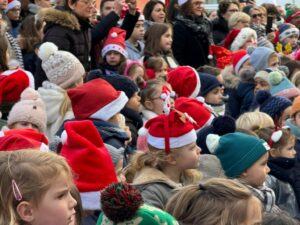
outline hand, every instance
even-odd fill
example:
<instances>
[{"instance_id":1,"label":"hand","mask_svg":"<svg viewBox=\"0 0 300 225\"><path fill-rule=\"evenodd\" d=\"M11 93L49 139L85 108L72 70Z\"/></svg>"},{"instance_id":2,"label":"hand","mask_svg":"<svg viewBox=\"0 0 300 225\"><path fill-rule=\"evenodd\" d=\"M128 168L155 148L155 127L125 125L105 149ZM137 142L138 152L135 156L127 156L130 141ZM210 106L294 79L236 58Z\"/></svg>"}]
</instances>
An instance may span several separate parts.
<instances>
[{"instance_id":1,"label":"hand","mask_svg":"<svg viewBox=\"0 0 300 225\"><path fill-rule=\"evenodd\" d=\"M125 0L115 0L114 5L114 10L116 14L120 16L122 10L125 4Z\"/></svg>"},{"instance_id":2,"label":"hand","mask_svg":"<svg viewBox=\"0 0 300 225\"><path fill-rule=\"evenodd\" d=\"M131 15L135 15L136 11L137 4L137 0L128 0L126 1L128 6L128 11Z\"/></svg>"}]
</instances>

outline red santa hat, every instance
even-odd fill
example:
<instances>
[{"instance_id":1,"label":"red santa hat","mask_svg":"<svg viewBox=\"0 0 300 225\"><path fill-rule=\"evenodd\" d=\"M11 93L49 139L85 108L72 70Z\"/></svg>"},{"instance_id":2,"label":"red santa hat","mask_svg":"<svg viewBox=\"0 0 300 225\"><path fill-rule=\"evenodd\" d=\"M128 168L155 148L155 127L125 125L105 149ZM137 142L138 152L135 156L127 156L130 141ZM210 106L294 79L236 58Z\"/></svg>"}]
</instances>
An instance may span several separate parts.
<instances>
[{"instance_id":1,"label":"red santa hat","mask_svg":"<svg viewBox=\"0 0 300 225\"><path fill-rule=\"evenodd\" d=\"M75 179L74 181L80 193L83 207L84 210L97 210L101 209L100 204L100 191L105 188L110 184L117 183L117 179L112 160L108 151L105 147L103 141L96 128L90 120L84 120L82 121L77 121L67 122L64 124L65 130L61 137L63 145L60 154L65 158L75 174Z\"/></svg>"},{"instance_id":2,"label":"red santa hat","mask_svg":"<svg viewBox=\"0 0 300 225\"><path fill-rule=\"evenodd\" d=\"M201 85L200 79L198 74L196 70L193 68L189 66L180 66L168 73L168 83L170 83L173 89L179 97L190 97L194 98L197 97L200 91Z\"/></svg>"},{"instance_id":3,"label":"red santa hat","mask_svg":"<svg viewBox=\"0 0 300 225\"><path fill-rule=\"evenodd\" d=\"M20 69L17 69L13 70L8 70L0 74L0 104L4 102L16 102L20 100L21 93L28 87L31 86L34 81L32 79L24 70Z\"/></svg>"},{"instance_id":4,"label":"red santa hat","mask_svg":"<svg viewBox=\"0 0 300 225\"><path fill-rule=\"evenodd\" d=\"M147 121L144 131L147 137L147 142L152 146L158 149L165 150L166 154L170 153L171 149L175 148L179 148L192 143L196 141L197 137L196 132L192 123L196 122L192 118L185 113L185 114L177 110L173 110L167 115L163 114Z\"/></svg>"},{"instance_id":5,"label":"red santa hat","mask_svg":"<svg viewBox=\"0 0 300 225\"><path fill-rule=\"evenodd\" d=\"M1 131L0 134L0 151L9 151L27 149L36 149L42 151L49 151L48 145L48 141L47 137L43 134L38 132L33 129L14 129L12 130Z\"/></svg>"},{"instance_id":6,"label":"red santa hat","mask_svg":"<svg viewBox=\"0 0 300 225\"><path fill-rule=\"evenodd\" d=\"M90 81L82 85L68 90L67 92L72 104L72 108L74 113L75 118L79 120L90 118L94 119L98 119L106 121L108 120L122 110L125 105L128 101L128 99L123 91L116 91L108 82L104 80L99 78Z\"/></svg>"},{"instance_id":7,"label":"red santa hat","mask_svg":"<svg viewBox=\"0 0 300 225\"><path fill-rule=\"evenodd\" d=\"M19 0L8 0L8 3L6 9L3 11L6 13L10 10L18 6L19 8L21 5L21 4Z\"/></svg>"},{"instance_id":8,"label":"red santa hat","mask_svg":"<svg viewBox=\"0 0 300 225\"><path fill-rule=\"evenodd\" d=\"M245 62L247 60L251 57L250 56L247 52L246 50L242 49L236 52L232 53L232 57L233 67L236 75L238 75L240 69Z\"/></svg>"},{"instance_id":9,"label":"red santa hat","mask_svg":"<svg viewBox=\"0 0 300 225\"><path fill-rule=\"evenodd\" d=\"M234 29L229 32L225 39L224 43L224 47L232 51L233 52L237 51L248 41L250 37L257 39L257 36L256 31L250 28L246 27L240 30L238 29Z\"/></svg>"},{"instance_id":10,"label":"red santa hat","mask_svg":"<svg viewBox=\"0 0 300 225\"><path fill-rule=\"evenodd\" d=\"M221 69L222 69L226 68L224 67L232 63L232 52L229 50L221 46L212 45L211 48L212 53L216 58L216 66Z\"/></svg>"},{"instance_id":11,"label":"red santa hat","mask_svg":"<svg viewBox=\"0 0 300 225\"><path fill-rule=\"evenodd\" d=\"M175 100L175 109L188 114L190 116L195 120L195 123L193 123L195 131L197 132L199 131L203 128L210 125L215 117L213 115L211 111L211 108L207 107L203 100L203 99L198 98L196 99L184 97L181 97Z\"/></svg>"},{"instance_id":12,"label":"red santa hat","mask_svg":"<svg viewBox=\"0 0 300 225\"><path fill-rule=\"evenodd\" d=\"M126 31L122 29L116 27L112 27L114 28L111 28L107 37L107 38L104 43L104 46L101 53L102 57L104 58L106 54L110 51L116 51L123 55L126 59L128 56L128 52L127 54L125 43Z\"/></svg>"}]
</instances>

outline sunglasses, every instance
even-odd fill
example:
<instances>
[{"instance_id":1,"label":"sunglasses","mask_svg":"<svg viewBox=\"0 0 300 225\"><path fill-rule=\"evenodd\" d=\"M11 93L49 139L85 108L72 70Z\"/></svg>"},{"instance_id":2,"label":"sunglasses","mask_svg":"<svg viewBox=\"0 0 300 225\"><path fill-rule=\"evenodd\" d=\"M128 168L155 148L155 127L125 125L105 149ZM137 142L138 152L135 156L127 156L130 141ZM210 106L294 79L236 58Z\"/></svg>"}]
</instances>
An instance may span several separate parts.
<instances>
[{"instance_id":1,"label":"sunglasses","mask_svg":"<svg viewBox=\"0 0 300 225\"><path fill-rule=\"evenodd\" d=\"M258 17L262 17L262 14L253 14L252 17L254 19Z\"/></svg>"}]
</instances>

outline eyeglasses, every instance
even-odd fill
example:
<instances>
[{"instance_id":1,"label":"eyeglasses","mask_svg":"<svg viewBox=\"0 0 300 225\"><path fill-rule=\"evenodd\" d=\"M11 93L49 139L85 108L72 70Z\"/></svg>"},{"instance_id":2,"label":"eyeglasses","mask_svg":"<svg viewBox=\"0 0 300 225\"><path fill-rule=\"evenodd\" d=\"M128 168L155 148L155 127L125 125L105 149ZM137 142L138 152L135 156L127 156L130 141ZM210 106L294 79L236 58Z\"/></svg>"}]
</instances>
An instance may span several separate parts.
<instances>
[{"instance_id":1,"label":"eyeglasses","mask_svg":"<svg viewBox=\"0 0 300 225\"><path fill-rule=\"evenodd\" d=\"M252 17L254 19L258 17L260 17L261 19L262 15L261 13L257 14L253 14Z\"/></svg>"}]
</instances>

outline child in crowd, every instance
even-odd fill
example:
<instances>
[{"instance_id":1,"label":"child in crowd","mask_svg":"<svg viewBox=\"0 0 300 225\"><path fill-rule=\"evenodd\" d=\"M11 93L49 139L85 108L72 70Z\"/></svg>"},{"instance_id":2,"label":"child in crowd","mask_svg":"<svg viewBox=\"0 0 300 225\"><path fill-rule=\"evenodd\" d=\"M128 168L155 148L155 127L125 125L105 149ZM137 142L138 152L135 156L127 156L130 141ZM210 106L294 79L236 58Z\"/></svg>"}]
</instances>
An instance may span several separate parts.
<instances>
[{"instance_id":1,"label":"child in crowd","mask_svg":"<svg viewBox=\"0 0 300 225\"><path fill-rule=\"evenodd\" d=\"M287 55L291 54L292 55L296 53L299 47L298 41L299 37L299 29L295 26L293 24L287 23L283 23L278 27L279 31L278 30L279 39L277 44L276 42L276 49L279 53L283 53Z\"/></svg>"},{"instance_id":2,"label":"child in crowd","mask_svg":"<svg viewBox=\"0 0 300 225\"><path fill-rule=\"evenodd\" d=\"M266 113L257 111L253 112L247 112L241 115L236 121L236 126L238 129L242 129L249 130L255 132L261 129L268 128L274 129L275 127L274 121L273 120L271 116Z\"/></svg>"},{"instance_id":3,"label":"child in crowd","mask_svg":"<svg viewBox=\"0 0 300 225\"><path fill-rule=\"evenodd\" d=\"M128 59L133 60L139 60L141 59L143 55L144 47L145 46L143 41L145 32L144 25L145 17L141 14L139 17L137 22L136 23L132 33L130 37L126 40L125 45L126 43L126 50L128 54Z\"/></svg>"},{"instance_id":4,"label":"child in crowd","mask_svg":"<svg viewBox=\"0 0 300 225\"><path fill-rule=\"evenodd\" d=\"M137 86L141 89L143 89L145 85L146 73L146 71L143 65L138 61L127 60L125 64L124 62L120 67L119 74L122 74L126 76L133 81L134 81Z\"/></svg>"},{"instance_id":5,"label":"child in crowd","mask_svg":"<svg viewBox=\"0 0 300 225\"><path fill-rule=\"evenodd\" d=\"M238 182L229 179L213 178L202 184L185 187L173 196L168 202L166 209L166 211L174 216L177 220L183 224L197 225L198 224L214 225L219 224L229 225L252 224L260 224L262 220L262 212L261 214L262 207L260 201L244 186Z\"/></svg>"},{"instance_id":6,"label":"child in crowd","mask_svg":"<svg viewBox=\"0 0 300 225\"><path fill-rule=\"evenodd\" d=\"M39 132L46 133L47 117L45 109L45 105L40 96L38 92L31 88L27 88L22 92L20 101L15 104L12 108L8 116L7 125L9 129L16 129L31 128Z\"/></svg>"},{"instance_id":7,"label":"child in crowd","mask_svg":"<svg viewBox=\"0 0 300 225\"><path fill-rule=\"evenodd\" d=\"M101 54L102 58L100 64L100 71L101 69L103 75L112 75L117 74L119 68L122 63L126 61L128 54L125 47L125 41L126 31L116 27L112 27L109 32L106 40L102 49Z\"/></svg>"},{"instance_id":8,"label":"child in crowd","mask_svg":"<svg viewBox=\"0 0 300 225\"><path fill-rule=\"evenodd\" d=\"M189 117L180 112L172 110L169 115L162 114L148 121L145 126L145 134L147 131L147 139L149 151L141 153L141 152L136 153L132 158L131 165L131 170L135 172L135 175L132 184L140 190L143 197L144 202L162 209L164 208L168 200L176 191L179 187L199 181L199 172L189 169L194 169L198 167L199 163L200 150L196 143L196 133Z\"/></svg>"},{"instance_id":9,"label":"child in crowd","mask_svg":"<svg viewBox=\"0 0 300 225\"><path fill-rule=\"evenodd\" d=\"M54 224L59 225L68 224L72 222L73 215L75 214L75 207L77 203L70 193L70 190L73 184L73 179L71 171L67 163L64 158L53 153L28 150L26 151L1 152L0 157L0 179L2 184L0 187L0 206L1 204L0 218L1 224L14 224L18 225L25 224Z\"/></svg>"},{"instance_id":10,"label":"child in crowd","mask_svg":"<svg viewBox=\"0 0 300 225\"><path fill-rule=\"evenodd\" d=\"M266 142L258 138L241 133L235 132L236 133L231 133L220 136L213 134L208 134L206 141L208 147L210 151L216 154L220 161L226 176L237 180L247 186L260 201L263 205L263 211L276 213L281 211L275 203L275 196L273 190L263 185L270 170L267 165L269 145Z\"/></svg>"},{"instance_id":11,"label":"child in crowd","mask_svg":"<svg viewBox=\"0 0 300 225\"><path fill-rule=\"evenodd\" d=\"M250 62L253 67L255 70L257 72L268 68L272 70L277 70L280 64L279 63L279 58L276 52L273 50L269 48L265 47L259 47L254 49L252 53L250 53Z\"/></svg>"},{"instance_id":12,"label":"child in crowd","mask_svg":"<svg viewBox=\"0 0 300 225\"><path fill-rule=\"evenodd\" d=\"M255 83L255 87L254 91L255 95L259 90L265 90L269 91L271 88L271 84L269 80L269 72L265 70L261 70L256 73L254 77Z\"/></svg>"},{"instance_id":13,"label":"child in crowd","mask_svg":"<svg viewBox=\"0 0 300 225\"><path fill-rule=\"evenodd\" d=\"M267 179L266 185L274 190L276 198L276 204L283 210L289 213L293 218L300 218L299 209L297 201L293 187L295 183L295 179L294 168L296 160L296 152L294 148L295 142L295 136L287 129L282 129L275 131L269 128L261 129L257 132L259 137L268 142L268 143L271 148L269 151L269 156L268 165L270 169L270 174Z\"/></svg>"},{"instance_id":14,"label":"child in crowd","mask_svg":"<svg viewBox=\"0 0 300 225\"><path fill-rule=\"evenodd\" d=\"M149 58L145 64L146 72L148 81L149 80L158 78L159 79L167 80L167 75L169 71L168 65L167 64L165 60L160 56L153 56Z\"/></svg>"},{"instance_id":15,"label":"child in crowd","mask_svg":"<svg viewBox=\"0 0 300 225\"><path fill-rule=\"evenodd\" d=\"M58 130L65 120L74 118L69 98L66 91L71 88L81 85L83 82L83 77L85 74L85 70L83 66L77 58L69 52L63 51L58 50L58 47L52 43L47 42L40 45L39 56L42 61L42 67L45 72L47 77L49 81L44 81L42 85L38 90L46 106L47 120L47 127L46 134L52 141L55 135Z\"/></svg>"},{"instance_id":16,"label":"child in crowd","mask_svg":"<svg viewBox=\"0 0 300 225\"><path fill-rule=\"evenodd\" d=\"M148 29L145 35L145 40L144 57L143 61L147 64L148 59L152 56L161 56L165 61L170 69L175 69L178 65L172 53L172 37L173 35L171 26L165 23L155 23Z\"/></svg>"}]
</instances>

